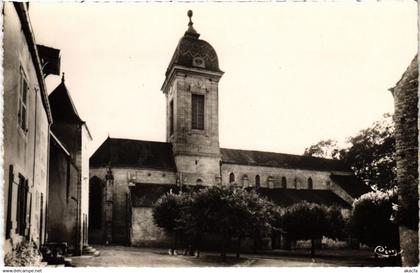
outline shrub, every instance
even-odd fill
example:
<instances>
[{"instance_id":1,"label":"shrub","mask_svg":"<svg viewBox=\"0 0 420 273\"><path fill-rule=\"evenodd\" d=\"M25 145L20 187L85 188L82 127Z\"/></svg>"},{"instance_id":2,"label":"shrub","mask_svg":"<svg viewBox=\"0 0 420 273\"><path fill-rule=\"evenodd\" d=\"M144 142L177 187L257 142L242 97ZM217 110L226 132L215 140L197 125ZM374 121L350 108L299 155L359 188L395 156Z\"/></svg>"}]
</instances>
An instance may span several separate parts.
<instances>
[{"instance_id":1,"label":"shrub","mask_svg":"<svg viewBox=\"0 0 420 273\"><path fill-rule=\"evenodd\" d=\"M16 267L38 267L43 266L42 257L32 242L27 242L25 241L19 244L18 244L16 248L12 250L13 251L9 253L4 257L5 266Z\"/></svg>"},{"instance_id":2,"label":"shrub","mask_svg":"<svg viewBox=\"0 0 420 273\"><path fill-rule=\"evenodd\" d=\"M327 216L328 227L326 235L326 237L333 239L342 239L346 237L347 237L346 230L347 230L346 225L346 221L342 216L340 207L334 205L332 206L327 208L327 213L326 218Z\"/></svg>"},{"instance_id":3,"label":"shrub","mask_svg":"<svg viewBox=\"0 0 420 273\"><path fill-rule=\"evenodd\" d=\"M315 240L320 240L323 236L327 234L330 229L327 216L327 207L316 204L305 202L300 202L287 207L282 218L283 227L286 233L288 238L295 240L311 240L311 256L315 255Z\"/></svg>"},{"instance_id":4,"label":"shrub","mask_svg":"<svg viewBox=\"0 0 420 273\"><path fill-rule=\"evenodd\" d=\"M394 248L398 248L399 242L398 226L391 222L392 204L397 202L396 194L389 192L374 191L364 194L353 202L352 216L350 222L350 232L363 243L371 247L375 247L379 245Z\"/></svg>"}]
</instances>

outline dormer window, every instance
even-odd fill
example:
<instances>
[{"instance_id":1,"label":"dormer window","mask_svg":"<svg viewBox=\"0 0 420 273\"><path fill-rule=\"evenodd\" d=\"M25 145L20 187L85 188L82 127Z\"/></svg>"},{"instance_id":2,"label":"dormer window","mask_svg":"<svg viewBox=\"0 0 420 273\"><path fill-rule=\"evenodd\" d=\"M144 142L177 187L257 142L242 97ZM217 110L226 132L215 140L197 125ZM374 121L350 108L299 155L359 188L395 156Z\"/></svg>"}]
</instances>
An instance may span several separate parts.
<instances>
[{"instance_id":1,"label":"dormer window","mask_svg":"<svg viewBox=\"0 0 420 273\"><path fill-rule=\"evenodd\" d=\"M193 57L193 63L192 65L196 67L205 68L205 63L203 58L199 57L195 57L194 59Z\"/></svg>"}]
</instances>

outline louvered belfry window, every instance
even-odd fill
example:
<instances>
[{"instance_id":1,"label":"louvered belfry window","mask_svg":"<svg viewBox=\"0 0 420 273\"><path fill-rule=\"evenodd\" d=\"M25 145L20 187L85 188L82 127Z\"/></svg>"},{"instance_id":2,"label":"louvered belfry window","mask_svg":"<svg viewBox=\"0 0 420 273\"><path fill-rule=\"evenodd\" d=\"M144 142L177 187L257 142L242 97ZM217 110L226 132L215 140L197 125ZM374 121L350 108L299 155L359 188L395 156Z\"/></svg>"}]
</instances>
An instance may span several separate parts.
<instances>
[{"instance_id":1,"label":"louvered belfry window","mask_svg":"<svg viewBox=\"0 0 420 273\"><path fill-rule=\"evenodd\" d=\"M174 132L174 108L173 101L171 101L170 104L169 114L170 130L170 134L171 136Z\"/></svg>"},{"instance_id":2,"label":"louvered belfry window","mask_svg":"<svg viewBox=\"0 0 420 273\"><path fill-rule=\"evenodd\" d=\"M192 94L192 129L204 130L204 95L202 95Z\"/></svg>"}]
</instances>

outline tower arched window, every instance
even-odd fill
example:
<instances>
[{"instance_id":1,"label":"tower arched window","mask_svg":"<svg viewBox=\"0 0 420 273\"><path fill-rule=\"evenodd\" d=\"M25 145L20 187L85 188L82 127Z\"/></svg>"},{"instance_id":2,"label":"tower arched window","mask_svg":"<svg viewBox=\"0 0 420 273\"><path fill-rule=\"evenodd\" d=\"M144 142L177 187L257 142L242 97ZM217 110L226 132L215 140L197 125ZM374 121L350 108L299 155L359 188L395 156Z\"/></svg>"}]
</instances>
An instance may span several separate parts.
<instances>
[{"instance_id":1,"label":"tower arched window","mask_svg":"<svg viewBox=\"0 0 420 273\"><path fill-rule=\"evenodd\" d=\"M267 183L269 188L274 188L274 178L273 176L269 176L267 179Z\"/></svg>"},{"instance_id":2,"label":"tower arched window","mask_svg":"<svg viewBox=\"0 0 420 273\"><path fill-rule=\"evenodd\" d=\"M294 188L297 189L298 187L298 181L296 177L294 180Z\"/></svg>"},{"instance_id":3,"label":"tower arched window","mask_svg":"<svg viewBox=\"0 0 420 273\"><path fill-rule=\"evenodd\" d=\"M313 189L313 182L312 178L308 178L308 189Z\"/></svg>"},{"instance_id":4,"label":"tower arched window","mask_svg":"<svg viewBox=\"0 0 420 273\"><path fill-rule=\"evenodd\" d=\"M260 176L258 175L256 175L255 180L255 187L258 188L260 187Z\"/></svg>"},{"instance_id":5,"label":"tower arched window","mask_svg":"<svg viewBox=\"0 0 420 273\"><path fill-rule=\"evenodd\" d=\"M286 189L287 187L287 182L286 177L283 176L281 181L282 187L282 188Z\"/></svg>"},{"instance_id":6,"label":"tower arched window","mask_svg":"<svg viewBox=\"0 0 420 273\"><path fill-rule=\"evenodd\" d=\"M234 173L230 173L229 178L229 182L231 183L235 181L235 177Z\"/></svg>"}]
</instances>

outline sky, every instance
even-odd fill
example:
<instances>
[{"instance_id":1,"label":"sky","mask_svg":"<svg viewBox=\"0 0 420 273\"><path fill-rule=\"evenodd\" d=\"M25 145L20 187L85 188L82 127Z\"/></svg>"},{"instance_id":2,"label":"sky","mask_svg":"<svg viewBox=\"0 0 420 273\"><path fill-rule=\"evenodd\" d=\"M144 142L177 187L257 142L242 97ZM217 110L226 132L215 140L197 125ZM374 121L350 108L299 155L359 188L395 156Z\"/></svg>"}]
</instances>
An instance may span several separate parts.
<instances>
[{"instance_id":1,"label":"sky","mask_svg":"<svg viewBox=\"0 0 420 273\"><path fill-rule=\"evenodd\" d=\"M29 12L37 43L61 49L61 69L65 74L65 82L82 119L86 121L93 137L88 149L91 155L108 136L157 141L165 141L165 98L160 89L164 79L164 74L174 51L188 24L187 10L192 8L194 27L215 49L218 55L220 68L225 72L219 84L219 131L221 147L302 154L305 148L323 139L336 139L342 144L349 137L381 118L384 113L393 112L393 98L388 90L398 81L417 51L417 6L415 1L389 1L362 3L153 3L31 3ZM49 93L60 83L61 77L52 75L46 78Z\"/></svg>"}]
</instances>

